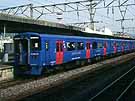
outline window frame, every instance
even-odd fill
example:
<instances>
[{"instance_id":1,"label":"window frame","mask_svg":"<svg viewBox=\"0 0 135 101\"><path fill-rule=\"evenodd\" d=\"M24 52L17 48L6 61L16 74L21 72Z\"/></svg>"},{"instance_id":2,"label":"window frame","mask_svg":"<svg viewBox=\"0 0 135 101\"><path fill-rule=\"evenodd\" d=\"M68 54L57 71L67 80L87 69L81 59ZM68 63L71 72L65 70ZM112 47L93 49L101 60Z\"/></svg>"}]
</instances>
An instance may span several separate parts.
<instances>
[{"instance_id":1,"label":"window frame","mask_svg":"<svg viewBox=\"0 0 135 101\"><path fill-rule=\"evenodd\" d=\"M90 49L90 43L86 43L86 49Z\"/></svg>"},{"instance_id":2,"label":"window frame","mask_svg":"<svg viewBox=\"0 0 135 101\"><path fill-rule=\"evenodd\" d=\"M98 42L97 44L97 48L102 48L103 48L104 44L102 42ZM99 47L99 46L100 46L101 47Z\"/></svg>"},{"instance_id":3,"label":"window frame","mask_svg":"<svg viewBox=\"0 0 135 101\"><path fill-rule=\"evenodd\" d=\"M76 50L76 42L71 41L67 41L69 42L66 42L66 50L68 51L72 51ZM72 44L73 45L75 46L73 48ZM70 43L70 47L69 45ZM72 46L72 49L71 47Z\"/></svg>"},{"instance_id":4,"label":"window frame","mask_svg":"<svg viewBox=\"0 0 135 101\"><path fill-rule=\"evenodd\" d=\"M39 36L38 39L30 39L30 50L34 51L41 50L41 38ZM33 47L34 44L32 43L38 43L38 47ZM35 40L36 40L36 42L32 42Z\"/></svg>"},{"instance_id":5,"label":"window frame","mask_svg":"<svg viewBox=\"0 0 135 101\"><path fill-rule=\"evenodd\" d=\"M97 49L98 47L97 46L97 42L95 41L93 42L92 43L92 49ZM93 46L93 44L94 44L94 45Z\"/></svg>"},{"instance_id":6,"label":"window frame","mask_svg":"<svg viewBox=\"0 0 135 101\"><path fill-rule=\"evenodd\" d=\"M76 42L76 49L79 50L84 50L84 43L82 42ZM82 47L81 45L82 43ZM79 46L79 47L78 48L78 46Z\"/></svg>"}]
</instances>

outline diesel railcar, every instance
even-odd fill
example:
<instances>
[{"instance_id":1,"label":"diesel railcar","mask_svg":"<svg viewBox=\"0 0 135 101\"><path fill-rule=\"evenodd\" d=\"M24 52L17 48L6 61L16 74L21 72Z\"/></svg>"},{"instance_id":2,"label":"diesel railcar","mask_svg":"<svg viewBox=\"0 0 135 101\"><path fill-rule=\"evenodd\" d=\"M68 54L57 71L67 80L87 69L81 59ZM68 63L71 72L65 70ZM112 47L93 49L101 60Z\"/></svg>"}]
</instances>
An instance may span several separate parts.
<instances>
[{"instance_id":1,"label":"diesel railcar","mask_svg":"<svg viewBox=\"0 0 135 101\"><path fill-rule=\"evenodd\" d=\"M84 60L88 62L92 59L96 57L105 57L114 54L128 52L133 51L135 48L135 42L134 40L120 39L114 39L90 37L73 36L57 35L41 34L30 32L27 32L23 33L19 34L21 35L17 35L14 37L15 51L15 59L14 74L17 75L21 75L25 74L32 75L41 75L43 69L53 69L57 65L65 64L73 61L77 61L81 62L83 60L84 62Z\"/></svg>"}]
</instances>

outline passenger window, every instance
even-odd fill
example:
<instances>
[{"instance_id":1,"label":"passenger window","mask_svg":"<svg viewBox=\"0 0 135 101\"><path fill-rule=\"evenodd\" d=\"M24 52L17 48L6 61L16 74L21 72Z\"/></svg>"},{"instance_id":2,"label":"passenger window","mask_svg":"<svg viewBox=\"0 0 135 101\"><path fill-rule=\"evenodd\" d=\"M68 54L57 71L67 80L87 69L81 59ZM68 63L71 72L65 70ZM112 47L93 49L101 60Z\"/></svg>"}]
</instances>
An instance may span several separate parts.
<instances>
[{"instance_id":1,"label":"passenger window","mask_svg":"<svg viewBox=\"0 0 135 101\"><path fill-rule=\"evenodd\" d=\"M125 42L125 47L127 47L127 42Z\"/></svg>"},{"instance_id":2,"label":"passenger window","mask_svg":"<svg viewBox=\"0 0 135 101\"><path fill-rule=\"evenodd\" d=\"M86 46L87 49L90 49L90 43L87 43Z\"/></svg>"},{"instance_id":3,"label":"passenger window","mask_svg":"<svg viewBox=\"0 0 135 101\"><path fill-rule=\"evenodd\" d=\"M117 45L115 41L113 44L114 47L117 47Z\"/></svg>"},{"instance_id":4,"label":"passenger window","mask_svg":"<svg viewBox=\"0 0 135 101\"><path fill-rule=\"evenodd\" d=\"M82 42L77 42L77 50L83 50L84 48L84 43Z\"/></svg>"},{"instance_id":5,"label":"passenger window","mask_svg":"<svg viewBox=\"0 0 135 101\"><path fill-rule=\"evenodd\" d=\"M69 51L75 50L75 42L68 42L66 43L67 51Z\"/></svg>"},{"instance_id":6,"label":"passenger window","mask_svg":"<svg viewBox=\"0 0 135 101\"><path fill-rule=\"evenodd\" d=\"M104 48L107 48L107 43L105 41L104 46Z\"/></svg>"},{"instance_id":7,"label":"passenger window","mask_svg":"<svg viewBox=\"0 0 135 101\"><path fill-rule=\"evenodd\" d=\"M114 43L112 42L111 41L110 46L113 47Z\"/></svg>"},{"instance_id":8,"label":"passenger window","mask_svg":"<svg viewBox=\"0 0 135 101\"><path fill-rule=\"evenodd\" d=\"M56 52L59 52L59 43L56 43Z\"/></svg>"},{"instance_id":9,"label":"passenger window","mask_svg":"<svg viewBox=\"0 0 135 101\"><path fill-rule=\"evenodd\" d=\"M93 42L92 45L92 49L97 49L97 42Z\"/></svg>"},{"instance_id":10,"label":"passenger window","mask_svg":"<svg viewBox=\"0 0 135 101\"><path fill-rule=\"evenodd\" d=\"M103 44L102 43L98 43L98 48L103 48Z\"/></svg>"},{"instance_id":11,"label":"passenger window","mask_svg":"<svg viewBox=\"0 0 135 101\"><path fill-rule=\"evenodd\" d=\"M64 44L60 43L60 50L62 53L63 49L63 45Z\"/></svg>"},{"instance_id":12,"label":"passenger window","mask_svg":"<svg viewBox=\"0 0 135 101\"><path fill-rule=\"evenodd\" d=\"M120 43L123 45L121 46L124 46L124 42Z\"/></svg>"},{"instance_id":13,"label":"passenger window","mask_svg":"<svg viewBox=\"0 0 135 101\"><path fill-rule=\"evenodd\" d=\"M122 46L126 47L125 46L125 42L122 42Z\"/></svg>"},{"instance_id":14,"label":"passenger window","mask_svg":"<svg viewBox=\"0 0 135 101\"><path fill-rule=\"evenodd\" d=\"M119 47L120 43L119 45L119 42L116 42L116 47Z\"/></svg>"}]
</instances>

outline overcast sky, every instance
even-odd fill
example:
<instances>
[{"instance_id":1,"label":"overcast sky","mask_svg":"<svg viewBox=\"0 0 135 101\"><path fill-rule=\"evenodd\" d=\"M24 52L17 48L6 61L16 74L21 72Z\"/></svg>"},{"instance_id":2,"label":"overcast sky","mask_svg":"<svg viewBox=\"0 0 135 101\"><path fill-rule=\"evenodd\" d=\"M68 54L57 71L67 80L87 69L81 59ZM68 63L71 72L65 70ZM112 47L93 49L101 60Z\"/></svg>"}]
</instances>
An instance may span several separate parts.
<instances>
[{"instance_id":1,"label":"overcast sky","mask_svg":"<svg viewBox=\"0 0 135 101\"><path fill-rule=\"evenodd\" d=\"M94 25L98 26L96 27L99 28L103 28L104 26L109 28L113 31L121 31L120 22L116 22L116 20L121 19L121 15L119 10L118 8L114 8L114 14L111 7L108 11L107 8L105 9L98 9L96 12L95 18L94 19L95 21L99 21L99 23ZM82 1L80 0L0 0L0 8L4 8L17 6L20 5L29 4L31 3L35 5L33 6L42 5L51 4L64 2L73 1L71 2L76 1ZM76 22L80 22L89 21L89 15L87 11L82 11L84 12L79 12L79 19L77 16L76 12L72 13L65 13L62 15L63 19L62 21L64 24ZM125 16L128 19L128 18L135 19L135 5L133 6L127 7L127 12ZM57 22L57 16L55 15L49 15L42 18L43 19L51 21L56 22ZM124 21L124 26L127 27L133 27L135 26L135 22L133 19L133 21L131 20L126 20L128 21ZM131 30L127 30L127 32L132 34L135 33L135 31L132 30L134 29L129 29ZM130 0L126 3L134 3L134 0ZM107 4L113 0L106 0L106 4ZM115 0L117 1L112 4L114 5L117 5L117 2L119 0ZM101 5L97 5L99 6L103 6L103 3L99 4ZM125 0L121 0L121 2L123 1ZM123 10L126 8L122 8Z\"/></svg>"}]
</instances>

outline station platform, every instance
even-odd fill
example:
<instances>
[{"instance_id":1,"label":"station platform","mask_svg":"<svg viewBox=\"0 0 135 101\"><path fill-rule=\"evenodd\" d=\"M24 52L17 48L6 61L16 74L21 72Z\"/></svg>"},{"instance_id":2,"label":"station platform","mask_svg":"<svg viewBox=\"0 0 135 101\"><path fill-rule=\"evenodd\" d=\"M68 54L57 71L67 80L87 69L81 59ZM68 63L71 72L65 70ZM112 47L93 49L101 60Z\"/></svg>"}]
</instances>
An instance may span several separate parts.
<instances>
[{"instance_id":1,"label":"station platform","mask_svg":"<svg viewBox=\"0 0 135 101\"><path fill-rule=\"evenodd\" d=\"M0 64L0 81L11 79L13 78L13 66Z\"/></svg>"}]
</instances>

